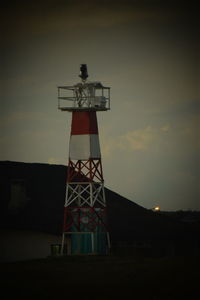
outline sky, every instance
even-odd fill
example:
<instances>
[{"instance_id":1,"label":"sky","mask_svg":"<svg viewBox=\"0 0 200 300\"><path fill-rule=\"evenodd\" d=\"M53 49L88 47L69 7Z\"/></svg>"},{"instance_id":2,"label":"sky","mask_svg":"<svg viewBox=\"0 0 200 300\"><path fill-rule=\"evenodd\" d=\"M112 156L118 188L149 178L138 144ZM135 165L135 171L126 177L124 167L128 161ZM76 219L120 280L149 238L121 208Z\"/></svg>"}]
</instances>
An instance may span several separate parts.
<instances>
[{"instance_id":1,"label":"sky","mask_svg":"<svg viewBox=\"0 0 200 300\"><path fill-rule=\"evenodd\" d=\"M174 1L67 1L22 1L6 1L1 8L1 65L0 69L1 95L0 122L1 133L0 144L0 160L57 164L67 165L71 120L71 114L57 110L57 85L73 85L81 80L78 76L80 64L87 63L90 81L100 81L106 86L111 86L111 110L106 112L98 112L98 122L105 186L149 210L159 204L161 210L200 210L199 187L199 105L198 60L199 35L192 2L177 6Z\"/></svg>"}]
</instances>

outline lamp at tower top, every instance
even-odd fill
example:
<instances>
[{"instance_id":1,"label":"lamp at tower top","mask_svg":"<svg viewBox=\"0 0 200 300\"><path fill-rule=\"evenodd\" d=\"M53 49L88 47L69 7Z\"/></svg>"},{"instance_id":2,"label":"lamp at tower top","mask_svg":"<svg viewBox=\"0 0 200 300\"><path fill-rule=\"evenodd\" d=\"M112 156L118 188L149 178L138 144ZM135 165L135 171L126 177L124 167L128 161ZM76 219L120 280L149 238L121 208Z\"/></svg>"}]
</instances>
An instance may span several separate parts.
<instances>
[{"instance_id":1,"label":"lamp at tower top","mask_svg":"<svg viewBox=\"0 0 200 300\"><path fill-rule=\"evenodd\" d=\"M87 78L88 77L87 66L86 64L81 64L80 69L80 73L79 77L81 77L82 81L72 86L58 86L58 108L63 111L106 111L110 109L110 87L103 86L101 82L97 81L88 81Z\"/></svg>"},{"instance_id":2,"label":"lamp at tower top","mask_svg":"<svg viewBox=\"0 0 200 300\"><path fill-rule=\"evenodd\" d=\"M88 77L87 66L86 64L81 64L80 69L80 73L79 78L80 76L82 80L85 81L87 78Z\"/></svg>"}]
</instances>

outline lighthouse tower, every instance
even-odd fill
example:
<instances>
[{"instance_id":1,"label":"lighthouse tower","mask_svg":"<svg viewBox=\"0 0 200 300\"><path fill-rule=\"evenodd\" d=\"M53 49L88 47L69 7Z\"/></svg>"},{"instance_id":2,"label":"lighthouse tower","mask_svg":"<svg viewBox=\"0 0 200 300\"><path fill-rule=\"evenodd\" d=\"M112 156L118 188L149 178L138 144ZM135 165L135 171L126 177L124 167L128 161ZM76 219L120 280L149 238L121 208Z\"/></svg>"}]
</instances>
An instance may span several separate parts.
<instances>
[{"instance_id":1,"label":"lighthouse tower","mask_svg":"<svg viewBox=\"0 0 200 300\"><path fill-rule=\"evenodd\" d=\"M88 75L86 63L80 66L80 74L81 82L71 86L58 86L58 108L63 111L72 112L72 116L71 133L69 147L69 157L66 190L66 197L64 207L64 220L61 252L69 254L106 254L110 246L109 233L107 228L106 213L106 204L101 156L96 111L106 111L110 109L110 88L104 86L98 81L92 82L87 80Z\"/></svg>"}]
</instances>

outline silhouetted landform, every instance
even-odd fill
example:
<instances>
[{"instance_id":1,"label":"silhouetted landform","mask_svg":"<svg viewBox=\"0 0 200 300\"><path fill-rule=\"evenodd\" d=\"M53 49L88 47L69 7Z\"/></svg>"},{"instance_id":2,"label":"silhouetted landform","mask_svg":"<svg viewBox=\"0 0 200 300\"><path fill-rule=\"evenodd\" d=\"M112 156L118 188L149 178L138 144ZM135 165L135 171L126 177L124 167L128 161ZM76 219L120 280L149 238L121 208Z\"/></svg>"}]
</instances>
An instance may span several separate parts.
<instances>
[{"instance_id":1,"label":"silhouetted landform","mask_svg":"<svg viewBox=\"0 0 200 300\"><path fill-rule=\"evenodd\" d=\"M187 211L179 210L177 211L160 211L162 214L174 219L174 220L178 220L182 222L184 222L196 224L200 224L200 211L186 210Z\"/></svg>"},{"instance_id":2,"label":"silhouetted landform","mask_svg":"<svg viewBox=\"0 0 200 300\"><path fill-rule=\"evenodd\" d=\"M4 161L0 162L1 178L1 198L0 221L1 228L28 229L59 235L62 233L63 211L65 196L66 178L67 170L67 166L32 163L27 163ZM133 249L145 249L149 254L153 248L155 254L157 250L161 255L168 253L193 252L199 252L200 244L200 223L198 218L196 222L186 222L169 213L156 212L146 209L131 201L106 188L106 196L109 228L113 252L117 249L133 251Z\"/></svg>"}]
</instances>

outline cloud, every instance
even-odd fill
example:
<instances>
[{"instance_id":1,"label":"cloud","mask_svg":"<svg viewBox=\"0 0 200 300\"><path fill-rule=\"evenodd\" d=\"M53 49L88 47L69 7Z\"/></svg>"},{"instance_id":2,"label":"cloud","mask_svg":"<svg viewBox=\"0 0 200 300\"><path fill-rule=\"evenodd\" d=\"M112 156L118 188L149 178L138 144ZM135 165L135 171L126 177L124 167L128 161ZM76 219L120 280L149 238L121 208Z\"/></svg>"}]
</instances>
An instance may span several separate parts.
<instances>
[{"instance_id":1,"label":"cloud","mask_svg":"<svg viewBox=\"0 0 200 300\"><path fill-rule=\"evenodd\" d=\"M156 135L155 131L151 126L147 126L147 127L143 129L135 130L128 132L123 136L122 135L121 140L124 146L132 150L147 150L151 144L152 144L156 137Z\"/></svg>"},{"instance_id":2,"label":"cloud","mask_svg":"<svg viewBox=\"0 0 200 300\"><path fill-rule=\"evenodd\" d=\"M147 151L158 137L157 132L157 130L152 128L151 126L147 126L146 128L129 131L123 135L113 137L105 135L105 131L101 139L102 148L102 152L103 156L107 157L111 156L113 152L118 151L130 151Z\"/></svg>"},{"instance_id":3,"label":"cloud","mask_svg":"<svg viewBox=\"0 0 200 300\"><path fill-rule=\"evenodd\" d=\"M48 164L61 164L60 160L59 159L54 157L52 157L48 158L48 162L47 160Z\"/></svg>"},{"instance_id":4,"label":"cloud","mask_svg":"<svg viewBox=\"0 0 200 300\"><path fill-rule=\"evenodd\" d=\"M168 132L170 130L170 126L171 125L168 124L164 125L164 126L159 129L164 132Z\"/></svg>"},{"instance_id":5,"label":"cloud","mask_svg":"<svg viewBox=\"0 0 200 300\"><path fill-rule=\"evenodd\" d=\"M111 1L104 3L105 2L89 1L62 1L58 3L51 0L51 4L48 0L46 3L42 3L38 6L35 2L14 7L12 6L6 8L3 16L5 27L8 33L14 31L19 34L12 36L18 38L27 33L30 35L44 34L52 32L64 32L67 30L73 30L85 28L108 28L119 25L130 24L147 21L159 23L167 22L168 23L171 18L177 17L177 11L171 10L166 10L148 5L140 5L132 3L126 1L121 4Z\"/></svg>"},{"instance_id":6,"label":"cloud","mask_svg":"<svg viewBox=\"0 0 200 300\"><path fill-rule=\"evenodd\" d=\"M104 130L101 139L101 148L103 157L108 158L112 158L113 154L117 152L122 153L125 155L131 152L152 152L170 154L174 156L174 157L188 155L192 153L197 152L198 146L197 127L195 126L196 122L195 123L196 118L192 118L191 121L171 124L167 123L160 126L151 126L149 125L144 128L135 129L130 131L126 131L123 135L116 135L116 132L112 131L109 133Z\"/></svg>"}]
</instances>

